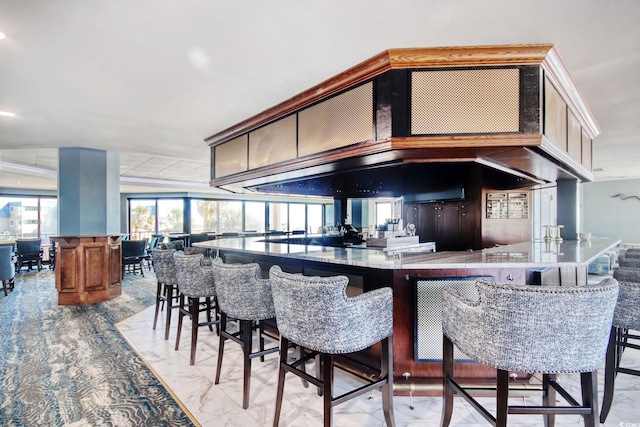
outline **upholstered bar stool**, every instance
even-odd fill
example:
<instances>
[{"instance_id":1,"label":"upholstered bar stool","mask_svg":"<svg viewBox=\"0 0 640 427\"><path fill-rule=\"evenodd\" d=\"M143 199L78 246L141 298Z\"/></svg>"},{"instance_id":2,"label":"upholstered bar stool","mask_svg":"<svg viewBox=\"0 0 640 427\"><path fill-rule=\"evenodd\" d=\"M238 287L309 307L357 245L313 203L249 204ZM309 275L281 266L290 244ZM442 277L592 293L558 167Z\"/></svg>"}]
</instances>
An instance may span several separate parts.
<instances>
[{"instance_id":1,"label":"upholstered bar stool","mask_svg":"<svg viewBox=\"0 0 640 427\"><path fill-rule=\"evenodd\" d=\"M180 295L178 325L175 350L179 349L184 315L191 317L191 336L190 365L195 365L195 360L198 332L199 327L207 327L212 331L212 325L219 325L220 321L216 308L216 290L211 267L203 264L203 254L186 255L181 252L175 252L173 256L176 272L177 285ZM206 320L200 322L200 312L205 312ZM216 311L212 317L212 311Z\"/></svg>"},{"instance_id":2,"label":"upholstered bar stool","mask_svg":"<svg viewBox=\"0 0 640 427\"><path fill-rule=\"evenodd\" d=\"M640 269L640 258L636 258L626 257L622 259L620 259L618 263L620 267L632 268L636 268Z\"/></svg>"},{"instance_id":3,"label":"upholstered bar stool","mask_svg":"<svg viewBox=\"0 0 640 427\"><path fill-rule=\"evenodd\" d=\"M322 389L324 411L324 426L331 426L333 419L332 407L377 388L381 389L383 410L387 426L395 426L393 407L393 303L392 290L388 288L377 289L354 297L348 297L345 292L349 279L345 276L323 277L284 273L278 265L270 268L270 277L278 329L281 335L280 359L275 414L273 425L278 426L280 419L286 373L291 372ZM335 398L333 393L334 355L352 353L369 347L381 341L381 370L379 379ZM321 375L314 377L305 372L304 363L317 355L321 358ZM311 351L293 362L287 362L287 350L291 342Z\"/></svg>"},{"instance_id":4,"label":"upholstered bar stool","mask_svg":"<svg viewBox=\"0 0 640 427\"><path fill-rule=\"evenodd\" d=\"M615 380L618 373L623 373L640 377L640 370L633 369L621 366L621 361L624 351L628 348L640 351L640 335L636 332L640 330L640 269L622 267L615 270L613 277L618 280L620 289L616 306L606 355L604 393L600 418L600 422L604 423L610 410L614 395Z\"/></svg>"},{"instance_id":5,"label":"upholstered bar stool","mask_svg":"<svg viewBox=\"0 0 640 427\"><path fill-rule=\"evenodd\" d=\"M264 336L263 321L275 318L275 312L271 292L271 286L270 281L261 278L261 269L258 263L240 264L224 264L220 258L216 258L212 265L221 319L217 367L215 379L215 384L219 383L223 359L225 340L231 340L241 345L243 352L243 408L247 409L249 405L251 370L251 360L257 357L263 359L265 355L278 351L278 346L264 349ZM227 330L227 318L233 318L239 322L239 331L232 333ZM252 343L254 329L258 332L259 350L254 352Z\"/></svg>"},{"instance_id":6,"label":"upholstered bar stool","mask_svg":"<svg viewBox=\"0 0 640 427\"><path fill-rule=\"evenodd\" d=\"M13 247L8 245L0 245L0 279L3 285L4 295L8 297L8 291L12 291L14 289L15 275L15 270L12 264Z\"/></svg>"},{"instance_id":7,"label":"upholstered bar stool","mask_svg":"<svg viewBox=\"0 0 640 427\"><path fill-rule=\"evenodd\" d=\"M556 414L580 414L584 419L585 426L596 426L598 413L597 370L604 357L618 292L618 282L614 279L605 279L597 285L571 287L514 285L479 280L475 282L479 295L478 300L471 300L450 288L444 288L442 313L443 331L443 378L444 382L442 426L448 426L451 420L454 394L460 394L492 425L505 427L508 414L540 414L545 416L545 425L554 426ZM497 368L497 392L496 415L494 416L472 397L473 387L461 387L454 379L454 345L471 359ZM520 406L508 405L509 389L509 375L511 371L542 374L542 406ZM578 403L557 381L556 375L562 373L581 373L582 404ZM569 406L556 406L556 391L568 402Z\"/></svg>"},{"instance_id":8,"label":"upholstered bar stool","mask_svg":"<svg viewBox=\"0 0 640 427\"><path fill-rule=\"evenodd\" d=\"M174 249L160 249L156 247L152 251L152 255L154 262L154 268L157 280L156 302L153 329L156 329L159 312L165 307L166 302L165 332L164 339L168 341L172 313L173 309L179 307L179 297L173 254L177 251Z\"/></svg>"}]
</instances>

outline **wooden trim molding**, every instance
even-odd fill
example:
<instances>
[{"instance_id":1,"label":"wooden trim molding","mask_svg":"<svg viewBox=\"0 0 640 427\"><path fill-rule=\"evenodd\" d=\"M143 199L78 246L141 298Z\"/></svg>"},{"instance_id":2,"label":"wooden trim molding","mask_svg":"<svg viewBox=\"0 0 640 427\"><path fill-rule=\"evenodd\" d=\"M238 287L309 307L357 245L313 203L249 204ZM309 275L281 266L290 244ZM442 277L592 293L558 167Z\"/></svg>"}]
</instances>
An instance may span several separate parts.
<instances>
[{"instance_id":1,"label":"wooden trim molding","mask_svg":"<svg viewBox=\"0 0 640 427\"><path fill-rule=\"evenodd\" d=\"M256 128L292 113L322 99L365 81L392 69L436 68L443 67L538 65L543 63L548 53L554 50L552 44L521 45L444 47L426 48L396 48L387 50L276 105L260 113L205 139L209 146L213 146L231 139Z\"/></svg>"}]
</instances>

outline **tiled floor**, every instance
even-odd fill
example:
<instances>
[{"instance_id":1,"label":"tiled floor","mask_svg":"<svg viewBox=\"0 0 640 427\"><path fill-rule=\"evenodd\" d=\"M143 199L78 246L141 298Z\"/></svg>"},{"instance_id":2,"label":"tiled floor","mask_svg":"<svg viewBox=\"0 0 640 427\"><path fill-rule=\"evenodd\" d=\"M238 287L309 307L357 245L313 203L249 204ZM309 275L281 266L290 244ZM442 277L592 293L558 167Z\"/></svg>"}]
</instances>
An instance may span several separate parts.
<instances>
[{"instance_id":1,"label":"tiled floor","mask_svg":"<svg viewBox=\"0 0 640 427\"><path fill-rule=\"evenodd\" d=\"M217 335L201 328L195 366L189 366L189 325L184 326L180 350L174 351L177 318L173 320L169 341L164 340L164 323L160 318L156 331L152 330L154 307L150 308L118 324L118 328L129 342L201 425L214 427L231 426L254 427L272 425L277 381L277 353L266 357L264 364L254 359L251 386L250 407L246 410L242 410L242 359L240 347L229 341L226 347L220 384L213 385L217 355ZM297 377L288 374L280 426L322 426L322 401L313 388L305 389ZM605 426L640 426L640 377L619 374L613 406ZM394 400L395 420L398 427L420 426L425 427L438 426L440 421L441 397L413 397L395 396ZM362 396L334 408L334 425L339 426L385 426L381 405L381 394L377 390L370 395ZM456 398L452 425L466 427L490 425L461 399ZM542 426L542 416L515 415L510 418L510 426ZM583 426L579 416L557 416L556 426ZM640 352L630 350L625 357L625 364L640 368ZM357 383L352 379L336 373L336 389ZM579 397L577 375L565 377L574 396ZM599 390L603 390L601 374ZM534 401L528 398L525 403Z\"/></svg>"}]
</instances>

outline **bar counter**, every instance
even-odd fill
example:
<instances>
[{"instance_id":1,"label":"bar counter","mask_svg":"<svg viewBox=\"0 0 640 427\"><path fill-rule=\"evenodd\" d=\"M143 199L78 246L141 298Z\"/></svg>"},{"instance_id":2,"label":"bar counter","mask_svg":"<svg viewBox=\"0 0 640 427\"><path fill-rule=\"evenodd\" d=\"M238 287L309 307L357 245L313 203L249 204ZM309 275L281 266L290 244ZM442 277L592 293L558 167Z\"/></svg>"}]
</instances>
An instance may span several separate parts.
<instances>
[{"instance_id":1,"label":"bar counter","mask_svg":"<svg viewBox=\"0 0 640 427\"><path fill-rule=\"evenodd\" d=\"M258 262L266 275L271 265L278 264L284 271L322 276L341 274L347 275L350 281L347 293L352 295L387 286L394 290L394 370L396 393L404 393L410 387L420 394L440 393L442 370L441 365L442 349L441 326L441 290L443 286L452 286L465 292L476 292L472 282L479 276L506 283L540 284L587 285L588 265L603 254L614 249L621 241L603 238L593 238L588 241L565 240L561 242L549 241L537 241L506 245L476 251L462 252L425 252L429 245L399 249L367 248L363 245L340 247L292 244L270 241L264 237L249 237L205 241L193 245L210 248L226 262ZM486 380L496 377L494 369L461 359L456 361L456 377L470 381ZM375 346L353 359L364 366L373 366L379 351ZM409 380L404 376L410 373Z\"/></svg>"}]
</instances>

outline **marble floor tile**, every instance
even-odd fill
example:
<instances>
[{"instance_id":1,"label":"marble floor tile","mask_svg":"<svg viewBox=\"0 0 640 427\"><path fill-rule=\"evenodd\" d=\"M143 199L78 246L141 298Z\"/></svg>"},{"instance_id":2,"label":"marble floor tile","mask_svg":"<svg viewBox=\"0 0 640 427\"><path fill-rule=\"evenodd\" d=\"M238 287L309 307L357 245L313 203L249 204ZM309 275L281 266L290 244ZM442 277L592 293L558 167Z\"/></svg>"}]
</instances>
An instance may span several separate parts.
<instances>
[{"instance_id":1,"label":"marble floor tile","mask_svg":"<svg viewBox=\"0 0 640 427\"><path fill-rule=\"evenodd\" d=\"M118 328L124 337L201 426L210 427L258 427L271 426L273 421L277 378L278 353L266 356L264 363L254 358L252 366L250 405L247 410L242 410L242 352L240 346L230 341L226 342L220 384L214 385L217 358L218 336L202 327L199 332L195 365L189 366L191 325L185 322L179 350L174 350L178 316L171 320L170 337L164 341L164 316L160 316L156 330L152 330L155 307L151 307L117 324ZM313 386L305 388L299 378L290 374L286 378L280 426L305 427L322 425L322 400ZM640 425L640 377L620 374L616 382L615 398L605 426L627 427ZM385 426L380 391L375 391L334 407L334 424L342 427ZM394 396L395 419L397 427L434 427L440 425L441 397ZM490 425L462 399L456 398L451 426L472 427ZM519 427L542 426L541 416L520 415L510 417L510 426ZM565 375L560 382L576 396L579 396L579 375ZM560 427L583 426L580 416L557 416L556 425ZM348 389L359 382L336 371L336 389ZM629 351L624 358L625 365L640 368L640 351ZM482 401L490 410L496 401L485 397ZM524 404L535 404L536 398L527 397ZM599 373L599 389L602 393L603 378ZM307 370L313 373L313 364L308 364Z\"/></svg>"}]
</instances>

